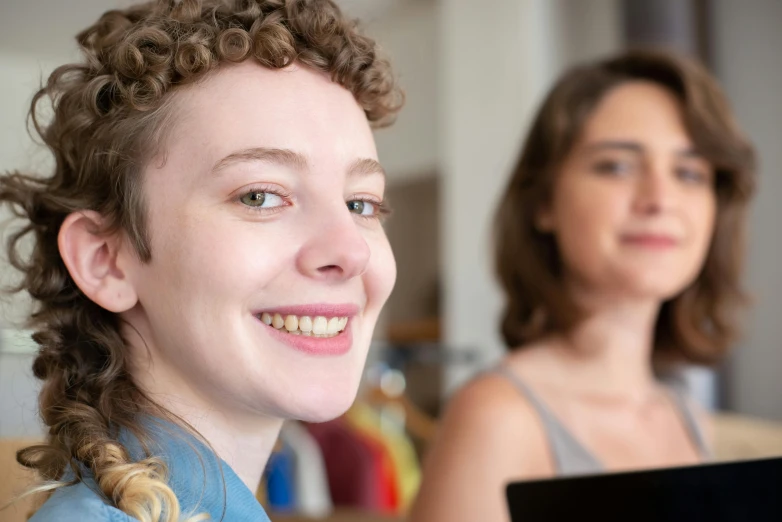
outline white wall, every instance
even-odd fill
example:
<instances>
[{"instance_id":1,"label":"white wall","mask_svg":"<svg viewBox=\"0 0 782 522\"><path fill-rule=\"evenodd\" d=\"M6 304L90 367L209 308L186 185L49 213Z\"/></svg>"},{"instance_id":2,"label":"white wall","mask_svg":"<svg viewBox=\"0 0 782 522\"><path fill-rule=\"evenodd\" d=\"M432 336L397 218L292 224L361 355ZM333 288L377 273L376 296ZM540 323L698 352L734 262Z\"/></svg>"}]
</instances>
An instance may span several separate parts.
<instances>
[{"instance_id":1,"label":"white wall","mask_svg":"<svg viewBox=\"0 0 782 522\"><path fill-rule=\"evenodd\" d=\"M37 397L38 383L33 377L30 370L34 356L28 353L18 354L8 354L0 352L0 438L24 438L39 437L42 433L42 427L37 416Z\"/></svg>"},{"instance_id":2,"label":"white wall","mask_svg":"<svg viewBox=\"0 0 782 522\"><path fill-rule=\"evenodd\" d=\"M34 343L29 337L29 332L20 332L16 330L1 329L0 334L0 438L9 437L39 437L42 433L42 428L37 413L37 398L38 384L32 375L31 368L34 357Z\"/></svg>"},{"instance_id":3,"label":"white wall","mask_svg":"<svg viewBox=\"0 0 782 522\"><path fill-rule=\"evenodd\" d=\"M26 131L26 116L32 96L42 80L54 67L53 62L19 52L0 49L0 118L0 172L16 169L31 172L41 172L51 161L43 150L36 146ZM0 337L0 437L23 437L40 436L41 430L36 412L36 405L38 385L31 373L34 346L31 340L12 339L13 332L4 328ZM0 328L21 325L30 308L30 301L25 294L11 295L1 294L0 299ZM0 285L8 285L19 277L7 266L4 247L0 256ZM0 210L1 241L5 246L6 227L10 214L5 207Z\"/></svg>"},{"instance_id":4,"label":"white wall","mask_svg":"<svg viewBox=\"0 0 782 522\"><path fill-rule=\"evenodd\" d=\"M715 68L734 107L739 121L755 142L761 161L759 190L752 213L748 281L756 302L749 318L746 341L737 348L728 386L731 406L744 412L771 418L782 419L782 303L782 238L780 234L782 211L779 202L782 197L782 29L782 3L778 0L754 0L750 2L736 2L732 0L714 0L713 32L715 39Z\"/></svg>"},{"instance_id":5,"label":"white wall","mask_svg":"<svg viewBox=\"0 0 782 522\"><path fill-rule=\"evenodd\" d=\"M46 149L36 144L26 130L27 114L33 94L55 66L56 62L16 52L7 52L0 49L0 78L4 78L0 85L0 173L17 170L27 173L36 173L47 172L51 169L52 159ZM9 295L0 292L0 327L5 327L22 324L30 309L30 301L26 294ZM18 280L18 274L7 265L5 248L5 241L9 231L8 224L15 223L7 207L3 206L0 210L0 239L3 247L0 251L0 285L4 287Z\"/></svg>"},{"instance_id":6,"label":"white wall","mask_svg":"<svg viewBox=\"0 0 782 522\"><path fill-rule=\"evenodd\" d=\"M591 0L588 7L582 2L538 0L492 2L490 9L486 3L443 0L440 4L440 102L439 128L443 194L442 215L445 306L445 340L453 350L478 349L484 366L493 363L504 352L497 332L501 300L492 275L490 229L497 201L521 146L522 139L534 112L551 83L564 67L576 60L590 58L617 50L620 40L617 1ZM476 371L477 367L455 367L448 375L446 387L451 390Z\"/></svg>"},{"instance_id":7,"label":"white wall","mask_svg":"<svg viewBox=\"0 0 782 522\"><path fill-rule=\"evenodd\" d=\"M379 155L392 183L436 174L439 164L437 140L438 135L437 120L438 79L437 68L439 49L436 1L432 0L416 0L411 2L399 2L396 7L385 11L384 16L367 26L367 32L378 41L384 53L391 58L394 69L406 94L406 104L393 127L377 131L376 138Z\"/></svg>"}]
</instances>

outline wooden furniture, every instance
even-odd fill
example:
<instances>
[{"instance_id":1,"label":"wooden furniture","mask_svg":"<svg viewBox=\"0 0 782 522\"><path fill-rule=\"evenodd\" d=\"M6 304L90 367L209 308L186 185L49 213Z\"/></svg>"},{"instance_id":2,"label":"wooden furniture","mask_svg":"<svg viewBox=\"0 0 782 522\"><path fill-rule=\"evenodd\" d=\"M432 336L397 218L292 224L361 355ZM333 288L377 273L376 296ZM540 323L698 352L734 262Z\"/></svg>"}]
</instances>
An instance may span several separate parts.
<instances>
[{"instance_id":1,"label":"wooden furniture","mask_svg":"<svg viewBox=\"0 0 782 522\"><path fill-rule=\"evenodd\" d=\"M714 416L714 447L715 459L723 461L752 459L782 456L782 423L725 413L721 413Z\"/></svg>"},{"instance_id":2,"label":"wooden furniture","mask_svg":"<svg viewBox=\"0 0 782 522\"><path fill-rule=\"evenodd\" d=\"M34 474L20 466L16 461L16 451L40 441L28 439L0 439L0 509L34 483ZM33 496L20 499L5 509L0 511L0 519L4 522L25 522L35 508L38 497Z\"/></svg>"}]
</instances>

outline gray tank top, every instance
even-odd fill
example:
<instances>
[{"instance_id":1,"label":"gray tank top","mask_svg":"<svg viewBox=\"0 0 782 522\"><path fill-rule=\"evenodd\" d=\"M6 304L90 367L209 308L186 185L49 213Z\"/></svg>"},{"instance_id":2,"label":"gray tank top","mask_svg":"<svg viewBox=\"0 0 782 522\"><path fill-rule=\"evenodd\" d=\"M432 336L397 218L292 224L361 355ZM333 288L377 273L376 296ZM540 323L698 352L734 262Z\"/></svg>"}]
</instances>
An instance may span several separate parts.
<instances>
[{"instance_id":1,"label":"gray tank top","mask_svg":"<svg viewBox=\"0 0 782 522\"><path fill-rule=\"evenodd\" d=\"M504 366L500 366L494 370L509 380L530 403L540 418L548 441L554 462L556 476L566 476L601 473L606 470L597 458L582 445L565 427L553 413L517 375ZM704 461L711 460L712 456L695 414L683 393L674 388L670 388L672 400L677 408L685 428L691 439Z\"/></svg>"}]
</instances>

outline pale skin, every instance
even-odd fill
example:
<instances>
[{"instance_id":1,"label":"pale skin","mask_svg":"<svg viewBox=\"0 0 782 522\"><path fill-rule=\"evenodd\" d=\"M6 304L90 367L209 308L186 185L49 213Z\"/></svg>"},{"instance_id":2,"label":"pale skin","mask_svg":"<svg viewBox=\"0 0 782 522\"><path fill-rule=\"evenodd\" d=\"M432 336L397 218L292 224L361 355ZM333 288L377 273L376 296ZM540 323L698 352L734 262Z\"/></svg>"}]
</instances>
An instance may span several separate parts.
<instances>
[{"instance_id":1,"label":"pale skin","mask_svg":"<svg viewBox=\"0 0 782 522\"><path fill-rule=\"evenodd\" d=\"M133 378L150 397L194 426L251 490L255 490L284 419L324 421L342 414L354 400L377 317L393 286L397 269L381 223L385 180L366 115L349 91L320 74L296 63L276 72L249 61L223 67L204 81L175 93L174 124L160 155L146 166L143 183L152 256L150 263L142 263L124 234L95 234L103 219L93 211L76 212L67 218L58 237L61 254L75 282L91 300L123 317ZM263 323L259 314L286 308L298 307L303 315L329 315L328 307L341 309L331 315L348 315L351 340L346 353L313 353L293 348L284 336L292 335Z\"/></svg>"},{"instance_id":2,"label":"pale skin","mask_svg":"<svg viewBox=\"0 0 782 522\"><path fill-rule=\"evenodd\" d=\"M555 335L511 352L503 362L527 383L582 445L610 471L692 464L702 460L666 390L654 378L651 361L654 326L661 304L686 288L702 268L714 228L716 205L711 165L694 153L674 95L649 82L630 82L610 90L590 115L580 138L559 172L552 201L539 214L538 227L555 235L565 264L567 287L578 303L590 311L589 316L569 336ZM451 399L438 437L425 463L424 481L410 519L414 522L509 521L504 493L508 481L553 476L555 471L548 443L537 413L512 384L501 376L486 374L469 383ZM701 423L710 438L707 415L700 412Z\"/></svg>"}]
</instances>

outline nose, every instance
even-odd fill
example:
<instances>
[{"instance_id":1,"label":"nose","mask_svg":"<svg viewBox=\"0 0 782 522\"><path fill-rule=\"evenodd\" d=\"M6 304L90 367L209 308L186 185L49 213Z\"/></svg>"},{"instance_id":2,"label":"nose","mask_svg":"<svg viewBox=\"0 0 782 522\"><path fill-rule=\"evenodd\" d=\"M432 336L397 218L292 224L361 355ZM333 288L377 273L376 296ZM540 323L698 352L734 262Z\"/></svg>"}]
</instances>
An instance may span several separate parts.
<instances>
[{"instance_id":1,"label":"nose","mask_svg":"<svg viewBox=\"0 0 782 522\"><path fill-rule=\"evenodd\" d=\"M640 181L637 186L635 201L635 210L641 214L650 215L662 214L672 208L675 203L675 185L673 177L670 173L671 169L664 165L658 165L648 169L642 175Z\"/></svg>"},{"instance_id":2,"label":"nose","mask_svg":"<svg viewBox=\"0 0 782 522\"><path fill-rule=\"evenodd\" d=\"M309 227L309 237L298 253L297 263L299 271L308 277L326 282L338 282L361 276L366 270L370 257L370 248L354 217L343 203L341 207L330 210L313 217Z\"/></svg>"}]
</instances>

